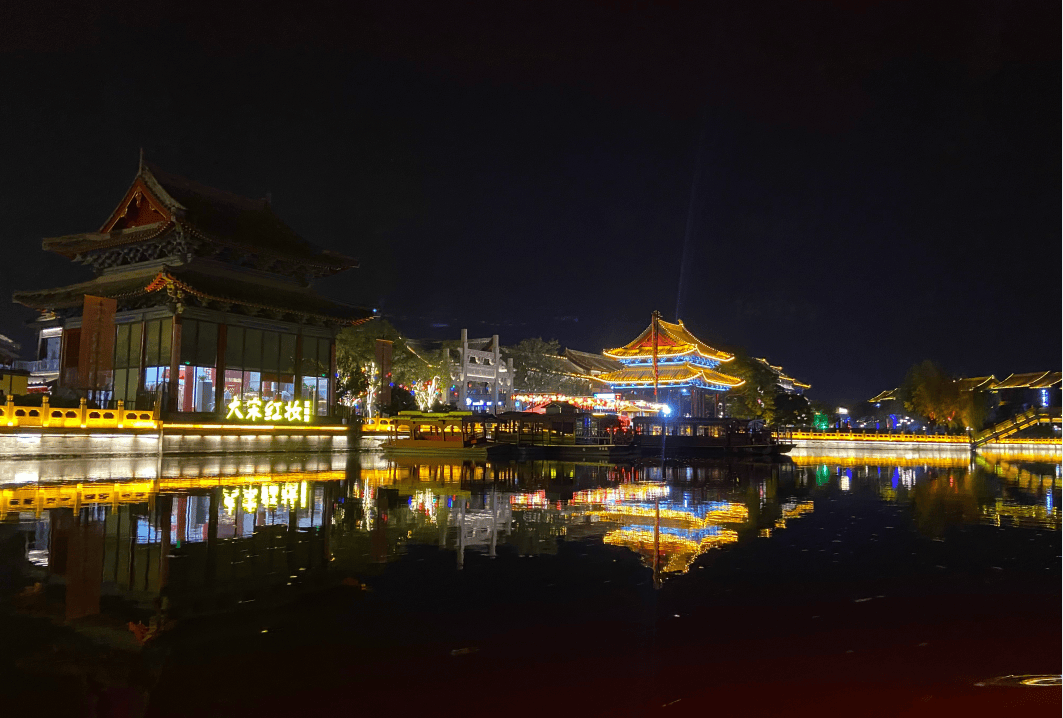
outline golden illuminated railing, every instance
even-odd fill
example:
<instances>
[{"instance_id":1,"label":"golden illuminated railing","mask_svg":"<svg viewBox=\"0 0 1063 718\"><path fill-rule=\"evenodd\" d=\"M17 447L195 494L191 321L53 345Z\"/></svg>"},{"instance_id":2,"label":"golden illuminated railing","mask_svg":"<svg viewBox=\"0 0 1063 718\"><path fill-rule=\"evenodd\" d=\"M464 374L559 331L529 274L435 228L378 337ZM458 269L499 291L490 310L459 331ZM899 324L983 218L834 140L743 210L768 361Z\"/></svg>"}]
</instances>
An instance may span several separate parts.
<instances>
[{"instance_id":1,"label":"golden illuminated railing","mask_svg":"<svg viewBox=\"0 0 1063 718\"><path fill-rule=\"evenodd\" d=\"M935 444L970 445L970 440L967 436L955 435L941 435L874 433L826 432L804 431L794 431L788 435L793 439L815 441L842 441L865 442L872 444L910 443Z\"/></svg>"},{"instance_id":2,"label":"golden illuminated railing","mask_svg":"<svg viewBox=\"0 0 1063 718\"><path fill-rule=\"evenodd\" d=\"M912 456L906 456L894 454L859 454L848 456L824 455L812 455L799 453L790 455L791 460L797 467L811 467L825 464L849 467L862 465L900 467L932 466L936 468L960 468L967 467L971 461L968 454L937 455L931 454Z\"/></svg>"},{"instance_id":3,"label":"golden illuminated railing","mask_svg":"<svg viewBox=\"0 0 1063 718\"><path fill-rule=\"evenodd\" d=\"M159 479L137 479L42 483L36 482L0 489L0 521L10 512L31 512L39 516L44 509L65 508L79 509L82 504L117 504L150 502L159 493L186 493L220 488L260 490L264 487L276 487L307 482L335 482L349 477L345 470L299 471L194 477L170 477ZM362 469L355 478L359 481L356 494L367 488L395 485L409 482L421 485L427 490L458 496L468 496L470 492L459 490L460 477L456 474L449 476L423 470L431 467L404 467L400 469Z\"/></svg>"},{"instance_id":4,"label":"golden illuminated railing","mask_svg":"<svg viewBox=\"0 0 1063 718\"><path fill-rule=\"evenodd\" d=\"M974 443L977 447L990 442L995 443L1019 431L1043 423L1061 423L1061 410L1057 407L1052 408L1036 407L979 432L974 438Z\"/></svg>"},{"instance_id":5,"label":"golden illuminated railing","mask_svg":"<svg viewBox=\"0 0 1063 718\"><path fill-rule=\"evenodd\" d=\"M30 407L16 406L13 402L13 396L9 395L6 404L0 406L0 427L19 428L91 429L141 429L158 430L159 422L157 412L126 409L123 401L117 401L117 409L97 409L88 407L85 399L81 400L78 408L62 408L50 406L47 396L43 397L41 407Z\"/></svg>"},{"instance_id":6,"label":"golden illuminated railing","mask_svg":"<svg viewBox=\"0 0 1063 718\"><path fill-rule=\"evenodd\" d=\"M318 472L293 472L282 474L254 474L208 477L182 478L166 478L159 480L99 481L46 485L37 484L0 489L0 521L10 512L31 512L39 516L44 509L67 508L78 510L83 504L109 504L113 506L128 503L146 503L161 493L177 493L199 491L217 488L254 488L258 490L263 486L308 482L339 481L347 475L342 471L322 471Z\"/></svg>"}]
</instances>

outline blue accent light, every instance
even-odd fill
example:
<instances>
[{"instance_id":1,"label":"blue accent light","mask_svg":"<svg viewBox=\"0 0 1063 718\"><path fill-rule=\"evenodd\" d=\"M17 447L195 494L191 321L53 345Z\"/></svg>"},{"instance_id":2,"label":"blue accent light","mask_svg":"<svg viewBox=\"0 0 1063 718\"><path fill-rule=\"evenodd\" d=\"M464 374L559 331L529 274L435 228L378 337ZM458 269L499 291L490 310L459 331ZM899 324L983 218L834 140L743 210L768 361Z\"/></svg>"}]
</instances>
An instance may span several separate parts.
<instances>
[{"instance_id":1,"label":"blue accent light","mask_svg":"<svg viewBox=\"0 0 1063 718\"><path fill-rule=\"evenodd\" d=\"M692 540L699 541L705 538L718 536L720 533L720 527L716 526L712 526L701 529L690 530L677 527L660 526L659 531L660 535L665 536L675 536ZM621 533L638 533L645 530L652 530L651 527L635 526L628 526L620 529Z\"/></svg>"}]
</instances>

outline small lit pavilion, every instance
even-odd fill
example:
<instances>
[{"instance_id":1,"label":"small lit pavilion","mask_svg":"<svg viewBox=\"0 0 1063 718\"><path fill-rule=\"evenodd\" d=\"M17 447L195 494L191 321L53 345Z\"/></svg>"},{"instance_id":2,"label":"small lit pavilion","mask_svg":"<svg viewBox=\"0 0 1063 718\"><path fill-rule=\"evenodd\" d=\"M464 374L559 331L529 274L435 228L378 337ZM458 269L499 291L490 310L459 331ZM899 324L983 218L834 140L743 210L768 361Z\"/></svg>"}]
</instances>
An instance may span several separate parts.
<instances>
[{"instance_id":1,"label":"small lit pavilion","mask_svg":"<svg viewBox=\"0 0 1063 718\"><path fill-rule=\"evenodd\" d=\"M733 360L733 355L710 347L689 332L681 320L675 324L656 319L638 337L623 347L604 350L604 355L620 362L622 367L618 370L600 374L596 378L607 384L625 400L654 401L668 405L675 416L715 417L719 415L719 398L722 393L741 385L743 380L720 371L720 366ZM657 362L657 395L655 400L654 353L655 343Z\"/></svg>"}]
</instances>

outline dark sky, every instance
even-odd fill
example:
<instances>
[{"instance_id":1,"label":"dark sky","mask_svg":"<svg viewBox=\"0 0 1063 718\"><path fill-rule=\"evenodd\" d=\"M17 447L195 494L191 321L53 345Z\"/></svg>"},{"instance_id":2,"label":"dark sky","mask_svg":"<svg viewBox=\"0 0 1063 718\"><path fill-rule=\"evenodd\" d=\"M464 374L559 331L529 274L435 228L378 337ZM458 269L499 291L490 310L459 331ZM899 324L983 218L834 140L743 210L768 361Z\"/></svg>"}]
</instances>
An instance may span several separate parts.
<instances>
[{"instance_id":1,"label":"dark sky","mask_svg":"<svg viewBox=\"0 0 1063 718\"><path fill-rule=\"evenodd\" d=\"M408 334L426 339L499 333L505 344L536 335L588 352L624 343L646 326L653 309L683 321L710 345L746 347L813 385L812 397L851 402L895 386L912 363L929 357L964 375L1061 368L1060 6L1058 2L804 2L800 3L494 2L350 3L317 12L311 3L226 3L214 8L146 2L105 5L9 1L0 5L0 207L6 252L0 294L87 279L88 270L39 251L41 237L97 230L134 178L138 152L173 173L253 197L271 193L275 210L309 241L361 258L363 268L321 282L320 290L336 299L378 308ZM0 331L26 342L29 309L1 305Z\"/></svg>"}]
</instances>

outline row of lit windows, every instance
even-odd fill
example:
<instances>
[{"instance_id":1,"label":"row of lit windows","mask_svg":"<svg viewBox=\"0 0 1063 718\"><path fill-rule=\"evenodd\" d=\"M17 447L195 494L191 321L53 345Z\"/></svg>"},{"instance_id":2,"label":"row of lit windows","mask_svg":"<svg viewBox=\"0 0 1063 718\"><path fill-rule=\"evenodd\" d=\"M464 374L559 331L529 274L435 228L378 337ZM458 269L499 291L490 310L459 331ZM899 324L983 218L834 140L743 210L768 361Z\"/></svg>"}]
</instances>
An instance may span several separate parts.
<instances>
[{"instance_id":1,"label":"row of lit windows","mask_svg":"<svg viewBox=\"0 0 1063 718\"><path fill-rule=\"evenodd\" d=\"M227 325L224 356L226 368L223 393L226 403L235 398L292 401L295 397L295 387L297 376L301 384L301 399L311 400L317 414L328 414L329 375L332 348L330 339L304 336L299 372L295 372L297 335ZM113 399L130 402L136 399L139 384L141 393L153 393L165 387L171 379L169 365L173 326L171 317L142 323L136 322L116 326L113 383ZM217 383L219 324L212 322L186 319L181 323L180 362L178 377L178 411L211 412L216 410L214 388ZM140 353L143 342L145 361L142 384L138 382L140 375Z\"/></svg>"}]
</instances>

